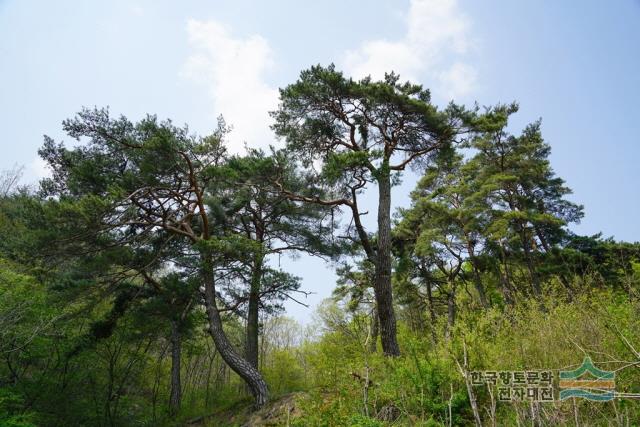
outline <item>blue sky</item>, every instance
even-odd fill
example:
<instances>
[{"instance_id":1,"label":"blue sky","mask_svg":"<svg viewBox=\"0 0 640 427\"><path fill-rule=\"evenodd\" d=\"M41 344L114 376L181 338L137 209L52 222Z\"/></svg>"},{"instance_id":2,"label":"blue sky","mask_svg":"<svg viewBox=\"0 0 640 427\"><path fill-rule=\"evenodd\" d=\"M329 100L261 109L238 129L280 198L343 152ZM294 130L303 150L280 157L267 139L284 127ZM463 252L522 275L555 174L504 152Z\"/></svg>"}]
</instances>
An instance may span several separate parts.
<instances>
[{"instance_id":1,"label":"blue sky","mask_svg":"<svg viewBox=\"0 0 640 427\"><path fill-rule=\"evenodd\" d=\"M2 124L0 170L17 164L26 166L25 181L34 182L46 172L36 153L44 134L63 140L60 122L85 106L109 106L112 112L136 119L149 112L190 126L193 131L204 135L212 130L220 113L235 127L229 141L231 151L242 152L244 142L263 147L274 142L267 113L277 103L277 88L295 80L300 70L316 63L331 64L356 77L393 70L432 89L434 100L442 105L450 99L469 104L476 100L481 106L517 100L522 108L513 122L514 131L542 116L544 137L552 146L552 166L574 191L573 200L585 205L586 219L572 229L584 234L603 233L621 240L640 241L638 184L640 176L640 0L561 2L555 1L441 0L321 2L283 1L117 1L105 2L0 0L0 118ZM331 293L335 277L321 261L304 258L282 261L282 266L303 278L305 288L318 293L308 299L312 306ZM416 178L409 174L394 193L395 206L404 205ZM312 310L290 306L290 313L300 320L307 320Z\"/></svg>"}]
</instances>

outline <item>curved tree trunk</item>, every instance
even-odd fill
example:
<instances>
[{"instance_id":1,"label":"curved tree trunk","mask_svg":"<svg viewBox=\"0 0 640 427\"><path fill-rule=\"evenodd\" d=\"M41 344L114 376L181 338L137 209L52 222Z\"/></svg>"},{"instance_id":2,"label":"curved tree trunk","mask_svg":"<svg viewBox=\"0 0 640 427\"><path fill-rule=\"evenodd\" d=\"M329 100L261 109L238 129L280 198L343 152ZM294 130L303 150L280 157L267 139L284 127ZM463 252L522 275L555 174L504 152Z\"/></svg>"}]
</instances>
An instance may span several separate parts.
<instances>
[{"instance_id":1,"label":"curved tree trunk","mask_svg":"<svg viewBox=\"0 0 640 427\"><path fill-rule=\"evenodd\" d=\"M381 341L384 354L388 356L400 356L400 350L397 340L396 321L393 304L391 280L391 224L390 217L391 191L390 174L387 161L380 168L378 180L379 195L378 208L378 237L376 258L374 291L380 324Z\"/></svg>"},{"instance_id":2,"label":"curved tree trunk","mask_svg":"<svg viewBox=\"0 0 640 427\"><path fill-rule=\"evenodd\" d=\"M238 354L229 341L222 327L222 321L215 300L215 284L212 264L205 260L203 268L204 292L206 309L209 322L209 332L212 337L217 350L228 365L235 372L243 379L249 388L255 400L255 406L258 408L263 406L268 400L268 389L266 383L257 369L245 359Z\"/></svg>"}]
</instances>

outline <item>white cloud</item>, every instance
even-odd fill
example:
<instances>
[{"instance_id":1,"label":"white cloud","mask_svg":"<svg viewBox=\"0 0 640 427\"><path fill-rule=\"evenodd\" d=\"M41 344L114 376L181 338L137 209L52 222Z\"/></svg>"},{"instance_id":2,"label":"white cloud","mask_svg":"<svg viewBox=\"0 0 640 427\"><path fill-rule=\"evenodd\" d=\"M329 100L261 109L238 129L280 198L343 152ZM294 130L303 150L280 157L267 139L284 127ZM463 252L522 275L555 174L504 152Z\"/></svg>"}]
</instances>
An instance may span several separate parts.
<instances>
[{"instance_id":1,"label":"white cloud","mask_svg":"<svg viewBox=\"0 0 640 427\"><path fill-rule=\"evenodd\" d=\"M145 12L145 10L141 5L137 4L132 4L129 9L131 14L137 16L137 17L141 17L144 16Z\"/></svg>"},{"instance_id":2,"label":"white cloud","mask_svg":"<svg viewBox=\"0 0 640 427\"><path fill-rule=\"evenodd\" d=\"M438 77L440 84L439 89L446 98L453 98L471 93L474 89L477 76L476 70L471 66L465 63L457 62L450 67L439 73Z\"/></svg>"},{"instance_id":3,"label":"white cloud","mask_svg":"<svg viewBox=\"0 0 640 427\"><path fill-rule=\"evenodd\" d=\"M188 37L192 52L187 61L184 71L186 76L205 86L213 99L215 115L222 114L227 122L233 129L228 140L230 152L242 153L245 142L252 147L265 147L274 142L269 126L271 122L268 112L277 109L278 91L265 82L265 75L273 66L273 53L267 41L259 35L254 35L244 38L234 38L228 29L216 21L200 21L191 19L187 24Z\"/></svg>"},{"instance_id":4,"label":"white cloud","mask_svg":"<svg viewBox=\"0 0 640 427\"><path fill-rule=\"evenodd\" d=\"M40 157L36 157L27 165L23 179L27 182L31 183L36 182L44 178L48 178L52 176L51 170L47 162Z\"/></svg>"},{"instance_id":5,"label":"white cloud","mask_svg":"<svg viewBox=\"0 0 640 427\"><path fill-rule=\"evenodd\" d=\"M462 12L456 0L411 0L409 10L405 18L406 32L399 41L378 40L366 41L356 50L348 51L344 58L344 66L348 74L358 78L370 75L375 78L382 78L385 72L394 71L400 74L403 80L407 79L424 83L440 96L451 98L465 96L473 90L476 78L476 71L471 65L463 61L463 57L468 53L472 44L469 34L469 20Z\"/></svg>"},{"instance_id":6,"label":"white cloud","mask_svg":"<svg viewBox=\"0 0 640 427\"><path fill-rule=\"evenodd\" d=\"M276 142L269 127L271 120L267 112L277 109L278 90L266 81L267 74L274 67L274 55L268 41L260 35L237 36L223 24L214 20L203 21L192 19L187 22L188 39L191 51L183 70L183 75L206 88L213 102L213 119L221 113L233 128L228 140L230 152L242 153L245 143L253 147L265 147ZM341 65L347 74L359 78L369 75L381 79L386 71L396 71L402 78L423 83L432 90L436 99L447 101L469 95L475 88L477 72L467 59L474 41L469 36L470 21L462 12L456 0L410 0L410 6L404 18L405 30L399 40L372 39L365 42L357 49L345 52Z\"/></svg>"}]
</instances>

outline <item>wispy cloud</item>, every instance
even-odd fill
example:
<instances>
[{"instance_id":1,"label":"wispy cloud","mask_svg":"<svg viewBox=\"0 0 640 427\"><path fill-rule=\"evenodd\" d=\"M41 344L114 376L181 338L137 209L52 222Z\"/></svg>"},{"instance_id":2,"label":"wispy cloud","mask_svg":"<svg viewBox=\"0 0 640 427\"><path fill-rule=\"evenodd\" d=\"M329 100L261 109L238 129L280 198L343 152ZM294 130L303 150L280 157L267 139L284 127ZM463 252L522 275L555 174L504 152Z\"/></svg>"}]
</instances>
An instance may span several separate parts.
<instances>
[{"instance_id":1,"label":"wispy cloud","mask_svg":"<svg viewBox=\"0 0 640 427\"><path fill-rule=\"evenodd\" d=\"M385 72L394 71L400 74L402 78L424 83L429 87L436 89L442 97L453 98L467 95L474 89L477 73L473 66L465 60L473 43L469 33L470 21L460 8L456 0L411 0L409 9L405 19L406 30L401 40L372 40L364 42L358 49L347 51L343 60L345 71L355 77L363 77L369 75L375 78L382 78Z\"/></svg>"},{"instance_id":2,"label":"wispy cloud","mask_svg":"<svg viewBox=\"0 0 640 427\"><path fill-rule=\"evenodd\" d=\"M232 29L217 21L191 19L187 23L188 40L191 51L183 70L185 76L206 88L213 103L213 115L222 114L233 129L228 141L230 152L241 153L245 143L253 147L265 147L274 142L268 112L277 109L278 89L267 82L267 74L274 66L274 53L267 39L258 34L240 36L233 34ZM477 72L467 59L474 41L470 36L470 22L459 6L457 0L411 0L409 10L404 14L405 30L399 40L374 39L364 42L358 49L345 51L340 65L347 75L362 77L369 75L380 79L387 71L396 71L402 78L422 83L433 90L436 97L443 100L454 99L471 94L475 87Z\"/></svg>"},{"instance_id":3,"label":"wispy cloud","mask_svg":"<svg viewBox=\"0 0 640 427\"><path fill-rule=\"evenodd\" d=\"M135 4L130 5L129 10L132 15L139 17L141 17L145 15L145 8L142 6L138 4L134 3Z\"/></svg>"},{"instance_id":4,"label":"wispy cloud","mask_svg":"<svg viewBox=\"0 0 640 427\"><path fill-rule=\"evenodd\" d=\"M44 178L48 178L52 176L51 170L47 162L40 157L35 157L27 166L25 172L24 180L30 183L35 183L39 181Z\"/></svg>"},{"instance_id":5,"label":"wispy cloud","mask_svg":"<svg viewBox=\"0 0 640 427\"><path fill-rule=\"evenodd\" d=\"M277 107L278 90L265 82L265 75L273 65L273 53L266 39L259 35L252 35L245 38L233 36L230 30L217 21L200 21L191 19L187 24L189 43L192 50L184 69L184 75L205 86L213 100L215 115L222 114L227 122L233 129L228 141L230 151L236 153L242 152L245 143L253 147L265 147L272 143L269 112Z\"/></svg>"}]
</instances>

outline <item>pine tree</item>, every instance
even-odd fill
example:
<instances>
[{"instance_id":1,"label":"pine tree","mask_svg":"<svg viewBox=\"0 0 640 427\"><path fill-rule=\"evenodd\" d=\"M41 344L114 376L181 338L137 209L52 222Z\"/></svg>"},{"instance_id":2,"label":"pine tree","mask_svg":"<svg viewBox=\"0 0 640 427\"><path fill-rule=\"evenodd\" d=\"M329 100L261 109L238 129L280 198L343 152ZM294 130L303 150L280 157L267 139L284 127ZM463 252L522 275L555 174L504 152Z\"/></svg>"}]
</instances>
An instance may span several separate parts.
<instances>
[{"instance_id":1,"label":"pine tree","mask_svg":"<svg viewBox=\"0 0 640 427\"><path fill-rule=\"evenodd\" d=\"M345 208L350 213L356 233L352 238L360 243L368 259L375 267L374 291L380 324L382 346L385 355L396 356L400 354L396 333L396 317L394 312L391 281L391 188L405 168L414 162L425 161L439 150L453 143L459 133L461 109L452 105L447 111L439 111L430 101L430 93L417 84L400 83L398 75L388 74L383 81L373 81L370 77L357 81L346 78L332 66L326 67L316 66L302 72L299 80L280 91L280 108L273 113L275 133L287 141L287 150L302 163L309 173L313 187L303 195L282 188L293 200ZM377 226L374 239L362 224L359 197L370 183L378 186L377 209ZM332 197L322 197L312 189L320 189Z\"/></svg>"}]
</instances>

